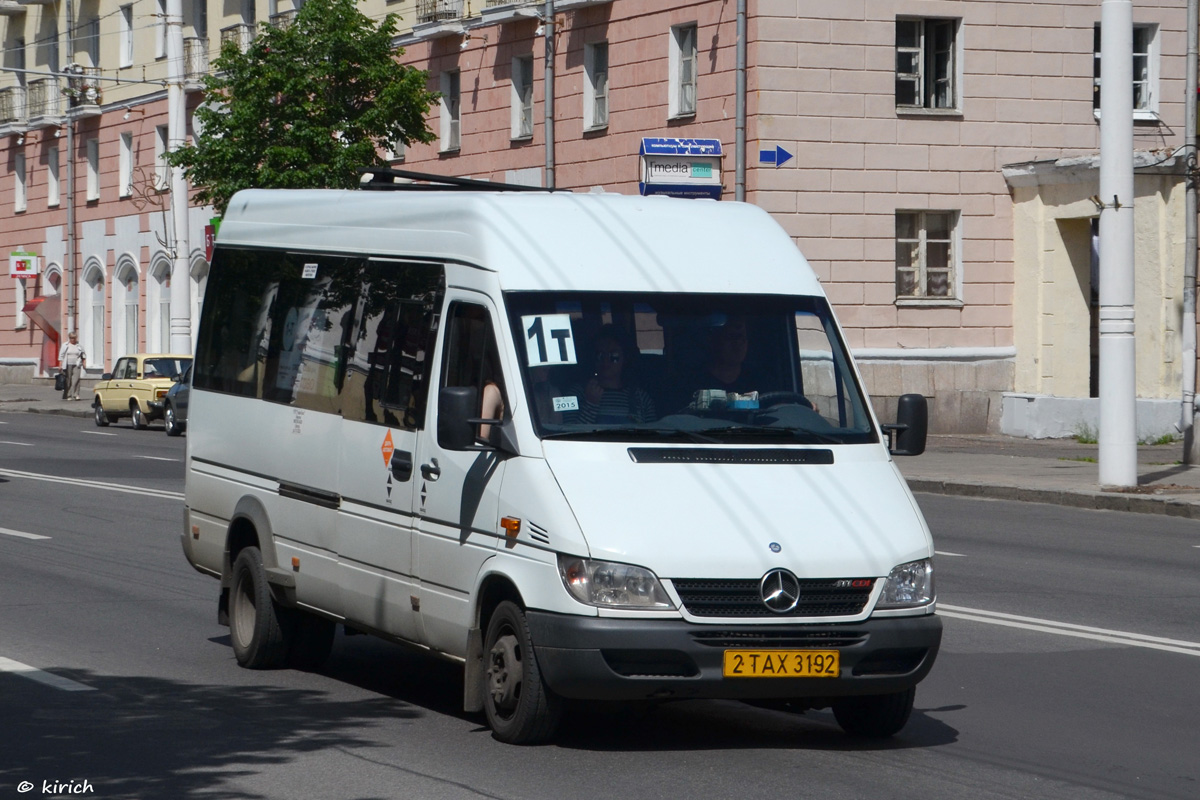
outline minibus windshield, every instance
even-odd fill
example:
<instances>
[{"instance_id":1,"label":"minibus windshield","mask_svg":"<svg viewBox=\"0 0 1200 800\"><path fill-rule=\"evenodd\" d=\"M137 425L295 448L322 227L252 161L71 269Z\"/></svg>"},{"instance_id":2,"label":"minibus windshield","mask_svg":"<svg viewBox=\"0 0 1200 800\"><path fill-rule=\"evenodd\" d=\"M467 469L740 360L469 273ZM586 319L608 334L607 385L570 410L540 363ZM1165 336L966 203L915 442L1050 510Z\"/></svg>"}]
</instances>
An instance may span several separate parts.
<instances>
[{"instance_id":1,"label":"minibus windshield","mask_svg":"<svg viewBox=\"0 0 1200 800\"><path fill-rule=\"evenodd\" d=\"M506 293L505 298L533 423L539 437L589 440L730 443L858 444L878 441L867 407L825 298L807 296L539 291Z\"/></svg>"}]
</instances>

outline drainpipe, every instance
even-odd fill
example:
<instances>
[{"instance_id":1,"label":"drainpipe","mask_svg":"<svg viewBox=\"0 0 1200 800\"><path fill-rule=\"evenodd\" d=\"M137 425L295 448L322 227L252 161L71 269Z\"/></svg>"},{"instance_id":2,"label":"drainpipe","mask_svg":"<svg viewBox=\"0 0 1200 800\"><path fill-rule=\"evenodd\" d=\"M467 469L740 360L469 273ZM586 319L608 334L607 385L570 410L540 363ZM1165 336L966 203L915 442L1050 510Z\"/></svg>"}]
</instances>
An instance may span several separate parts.
<instances>
[{"instance_id":1,"label":"drainpipe","mask_svg":"<svg viewBox=\"0 0 1200 800\"><path fill-rule=\"evenodd\" d=\"M745 200L746 143L746 80L747 58L747 0L738 0L737 9L736 79L735 90L735 200L740 202Z\"/></svg>"},{"instance_id":2,"label":"drainpipe","mask_svg":"<svg viewBox=\"0 0 1200 800\"><path fill-rule=\"evenodd\" d=\"M555 13L554 0L546 0L544 14L545 58L544 76L545 92L545 173L546 189L556 189L555 164L555 141L554 118L555 84L554 80L555 42Z\"/></svg>"},{"instance_id":3,"label":"drainpipe","mask_svg":"<svg viewBox=\"0 0 1200 800\"><path fill-rule=\"evenodd\" d=\"M1134 290L1134 205L1132 91L1132 0L1102 0L1101 123L1100 197L1103 204L1100 220L1099 353L1100 359L1099 482L1101 486L1129 487L1137 485L1136 396Z\"/></svg>"},{"instance_id":4,"label":"drainpipe","mask_svg":"<svg viewBox=\"0 0 1200 800\"><path fill-rule=\"evenodd\" d=\"M1200 24L1200 0L1188 0L1187 15L1187 45L1185 107L1185 142L1187 171L1186 175L1185 238L1182 332L1182 396L1180 428L1184 435L1184 450L1182 459L1185 464L1195 464L1200 458L1195 434L1196 340L1197 221L1197 155L1196 151L1197 121L1198 48L1197 37Z\"/></svg>"},{"instance_id":5,"label":"drainpipe","mask_svg":"<svg viewBox=\"0 0 1200 800\"><path fill-rule=\"evenodd\" d=\"M192 354L190 294L190 251L188 229L188 194L186 178L181 167L170 167L170 199L174 246L170 291L170 344L172 353ZM186 98L183 89L184 72L182 0L167 0L167 12L168 130L169 150L173 152L185 145Z\"/></svg>"}]
</instances>

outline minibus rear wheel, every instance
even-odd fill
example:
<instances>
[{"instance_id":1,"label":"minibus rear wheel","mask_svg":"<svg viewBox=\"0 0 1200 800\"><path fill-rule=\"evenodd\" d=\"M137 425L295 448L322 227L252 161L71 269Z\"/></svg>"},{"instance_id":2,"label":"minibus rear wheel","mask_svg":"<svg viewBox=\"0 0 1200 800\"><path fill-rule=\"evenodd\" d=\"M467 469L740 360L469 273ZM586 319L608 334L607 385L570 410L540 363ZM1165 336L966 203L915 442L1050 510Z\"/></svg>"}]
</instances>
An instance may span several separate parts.
<instances>
[{"instance_id":1,"label":"minibus rear wheel","mask_svg":"<svg viewBox=\"0 0 1200 800\"><path fill-rule=\"evenodd\" d=\"M531 744L546 741L554 734L561 712L561 701L551 693L544 683L537 663L525 614L519 606L510 601L503 601L497 606L490 619L484 643L485 672L484 701L485 714L497 740L512 744Z\"/></svg>"},{"instance_id":2,"label":"minibus rear wheel","mask_svg":"<svg viewBox=\"0 0 1200 800\"><path fill-rule=\"evenodd\" d=\"M851 736L862 738L888 738L899 732L908 721L914 704L915 686L906 690L889 694L854 696L842 698L834 702L832 708L835 718L842 729Z\"/></svg>"},{"instance_id":3,"label":"minibus rear wheel","mask_svg":"<svg viewBox=\"0 0 1200 800\"><path fill-rule=\"evenodd\" d=\"M240 551L233 565L233 581L230 596L229 622L233 650L239 665L251 669L266 669L284 666L288 650L284 627L287 610L276 604L271 594L259 549L248 545Z\"/></svg>"}]
</instances>

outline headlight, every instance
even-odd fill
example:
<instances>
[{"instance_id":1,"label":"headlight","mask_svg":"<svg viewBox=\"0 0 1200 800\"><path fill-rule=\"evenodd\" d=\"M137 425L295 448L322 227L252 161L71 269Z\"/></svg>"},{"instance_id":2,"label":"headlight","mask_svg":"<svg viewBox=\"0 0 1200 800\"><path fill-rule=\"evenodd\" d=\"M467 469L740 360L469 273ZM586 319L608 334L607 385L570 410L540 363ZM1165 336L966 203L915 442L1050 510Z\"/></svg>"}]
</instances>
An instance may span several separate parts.
<instances>
[{"instance_id":1,"label":"headlight","mask_svg":"<svg viewBox=\"0 0 1200 800\"><path fill-rule=\"evenodd\" d=\"M582 603L602 607L619 608L670 609L675 608L658 579L651 571L637 566L566 556L559 556L560 575L570 594Z\"/></svg>"},{"instance_id":2,"label":"headlight","mask_svg":"<svg viewBox=\"0 0 1200 800\"><path fill-rule=\"evenodd\" d=\"M886 580L882 593L876 607L880 609L889 608L915 607L932 603L935 597L932 562L929 558L896 566L891 572Z\"/></svg>"}]
</instances>

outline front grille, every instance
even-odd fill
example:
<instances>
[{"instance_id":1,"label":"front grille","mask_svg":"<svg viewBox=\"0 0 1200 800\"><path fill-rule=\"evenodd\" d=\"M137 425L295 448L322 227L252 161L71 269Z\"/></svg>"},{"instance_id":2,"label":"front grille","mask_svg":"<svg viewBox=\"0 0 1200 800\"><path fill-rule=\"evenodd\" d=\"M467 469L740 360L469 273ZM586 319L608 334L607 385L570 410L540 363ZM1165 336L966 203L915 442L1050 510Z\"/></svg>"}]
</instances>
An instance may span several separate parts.
<instances>
[{"instance_id":1,"label":"front grille","mask_svg":"<svg viewBox=\"0 0 1200 800\"><path fill-rule=\"evenodd\" d=\"M694 616L727 618L768 617L778 618L855 616L861 613L869 599L874 583L874 579L800 579L800 596L796 607L788 613L777 614L766 607L762 599L759 580L695 579L674 579L673 584L686 610Z\"/></svg>"},{"instance_id":2,"label":"front grille","mask_svg":"<svg viewBox=\"0 0 1200 800\"><path fill-rule=\"evenodd\" d=\"M861 632L842 630L807 631L792 628L784 630L769 629L757 630L740 629L736 631L720 630L691 632L692 639L699 645L718 648L812 648L821 649L853 647L866 641L868 635Z\"/></svg>"}]
</instances>

